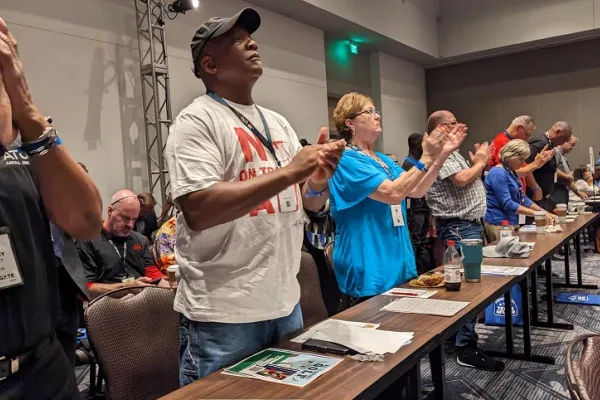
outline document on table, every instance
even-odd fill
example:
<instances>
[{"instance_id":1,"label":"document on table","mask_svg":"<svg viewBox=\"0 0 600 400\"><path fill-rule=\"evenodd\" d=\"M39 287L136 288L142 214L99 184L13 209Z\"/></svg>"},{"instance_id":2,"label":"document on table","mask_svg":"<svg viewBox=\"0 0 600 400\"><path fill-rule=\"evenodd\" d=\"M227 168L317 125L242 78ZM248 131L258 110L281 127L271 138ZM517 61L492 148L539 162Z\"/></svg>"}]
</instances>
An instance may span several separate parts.
<instances>
[{"instance_id":1,"label":"document on table","mask_svg":"<svg viewBox=\"0 0 600 400\"><path fill-rule=\"evenodd\" d=\"M536 242L526 242L522 241L519 243L524 244L526 244L529 248L530 251L534 249L535 243Z\"/></svg>"},{"instance_id":2,"label":"document on table","mask_svg":"<svg viewBox=\"0 0 600 400\"><path fill-rule=\"evenodd\" d=\"M537 230L536 226L534 225L523 225L519 230L520 233L536 232Z\"/></svg>"},{"instance_id":3,"label":"document on table","mask_svg":"<svg viewBox=\"0 0 600 400\"><path fill-rule=\"evenodd\" d=\"M410 298L406 297L395 301L382 308L381 311L386 311L417 314L445 316L453 316L469 304L468 302L453 301L445 300L439 300L415 298Z\"/></svg>"},{"instance_id":4,"label":"document on table","mask_svg":"<svg viewBox=\"0 0 600 400\"><path fill-rule=\"evenodd\" d=\"M320 331L334 327L346 326L359 328L360 329L375 329L379 328L380 324L375 324L360 322L349 321L333 319L329 319L319 323L312 327L307 331L293 339L290 341L297 343L303 343L312 338L315 333Z\"/></svg>"},{"instance_id":5,"label":"document on table","mask_svg":"<svg viewBox=\"0 0 600 400\"><path fill-rule=\"evenodd\" d=\"M394 288L382 294L389 296L404 297L426 298L430 298L438 291L421 290L401 288Z\"/></svg>"},{"instance_id":6,"label":"document on table","mask_svg":"<svg viewBox=\"0 0 600 400\"><path fill-rule=\"evenodd\" d=\"M522 275L529 269L522 267L508 267L489 265L481 265L481 274L486 275L494 275L511 276L515 276Z\"/></svg>"},{"instance_id":7,"label":"document on table","mask_svg":"<svg viewBox=\"0 0 600 400\"><path fill-rule=\"evenodd\" d=\"M326 341L342 345L352 349L362 354L371 353L379 354L394 353L403 346L411 342L414 336L413 332L399 332L374 329L365 329L355 326L341 325L337 325L315 332L312 338L314 339Z\"/></svg>"}]
</instances>

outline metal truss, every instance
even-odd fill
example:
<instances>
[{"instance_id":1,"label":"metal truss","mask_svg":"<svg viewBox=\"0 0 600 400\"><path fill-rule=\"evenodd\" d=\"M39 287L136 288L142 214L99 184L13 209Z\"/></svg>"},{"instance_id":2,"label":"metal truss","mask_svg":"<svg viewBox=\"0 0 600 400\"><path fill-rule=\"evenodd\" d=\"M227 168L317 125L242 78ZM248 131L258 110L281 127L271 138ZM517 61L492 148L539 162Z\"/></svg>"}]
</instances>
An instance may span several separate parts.
<instances>
[{"instance_id":1,"label":"metal truss","mask_svg":"<svg viewBox=\"0 0 600 400\"><path fill-rule=\"evenodd\" d=\"M147 159L149 186L150 191L161 205L166 203L169 185L168 171L164 157L164 150L172 117L166 40L165 33L165 6L162 0L135 0L139 54L141 74L143 108L144 112L144 125Z\"/></svg>"}]
</instances>

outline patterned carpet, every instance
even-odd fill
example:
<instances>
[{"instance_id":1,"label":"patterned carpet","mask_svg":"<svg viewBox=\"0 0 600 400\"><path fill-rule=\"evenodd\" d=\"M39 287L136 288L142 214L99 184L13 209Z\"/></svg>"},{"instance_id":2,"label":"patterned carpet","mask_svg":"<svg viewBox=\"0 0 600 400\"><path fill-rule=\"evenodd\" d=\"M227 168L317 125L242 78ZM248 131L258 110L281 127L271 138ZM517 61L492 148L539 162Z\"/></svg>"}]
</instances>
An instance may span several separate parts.
<instances>
[{"instance_id":1,"label":"patterned carpet","mask_svg":"<svg viewBox=\"0 0 600 400\"><path fill-rule=\"evenodd\" d=\"M515 360L502 359L507 365L502 373L486 372L458 366L455 354L447 354L446 370L447 384L447 399L486 400L547 400L570 399L565 372L565 355L566 349L571 340L580 335L588 333L600 333L600 308L595 306L554 303L554 321L574 324L574 331L539 328L532 328L532 353L538 355L556 356L556 366ZM505 332L503 327L492 327L478 324L477 329L480 339L480 346L485 349L501 351L505 350ZM584 283L600 284L600 254L582 254L582 260ZM424 360L421 367L424 389L432 389L431 378L428 361ZM515 327L514 349L519 352L523 350L522 329ZM564 261L553 261L553 271L564 276ZM598 291L575 289L555 289L555 294L564 291L578 293L597 293ZM546 302L539 302L540 320L545 320ZM572 282L575 282L575 259L571 257Z\"/></svg>"},{"instance_id":2,"label":"patterned carpet","mask_svg":"<svg viewBox=\"0 0 600 400\"><path fill-rule=\"evenodd\" d=\"M554 304L555 321L573 323L576 329L568 331L538 328L532 328L532 354L552 356L556 357L556 366L513 360L505 360L506 368L502 373L484 372L458 366L455 357L451 352L447 354L446 370L447 384L447 399L468 400L548 400L569 399L565 373L565 353L568 343L576 336L587 333L600 333L600 308L595 306ZM504 327L489 327L479 323L476 330L480 337L480 345L485 349L503 351L504 347ZM582 258L584 279L585 283L600 283L600 254L584 254ZM76 372L82 397L88 400L89 378L89 367L77 367ZM428 360L424 360L421 367L424 390L432 389ZM522 329L515 328L516 333L514 344L516 351L522 351ZM564 261L553 261L553 271L562 275L564 271ZM540 320L545 320L545 302L539 302ZM572 281L575 281L575 259L571 256ZM567 291L582 293L587 291L571 289ZM559 289L554 292L559 292L565 289Z\"/></svg>"}]
</instances>

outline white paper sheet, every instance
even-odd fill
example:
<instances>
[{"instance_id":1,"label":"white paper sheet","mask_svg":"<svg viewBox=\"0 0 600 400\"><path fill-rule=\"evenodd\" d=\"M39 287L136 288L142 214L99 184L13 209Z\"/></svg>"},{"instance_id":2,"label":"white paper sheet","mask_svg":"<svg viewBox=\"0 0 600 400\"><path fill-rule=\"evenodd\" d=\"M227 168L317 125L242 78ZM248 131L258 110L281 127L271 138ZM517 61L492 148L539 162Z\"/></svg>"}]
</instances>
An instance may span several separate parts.
<instances>
[{"instance_id":1,"label":"white paper sheet","mask_svg":"<svg viewBox=\"0 0 600 400\"><path fill-rule=\"evenodd\" d=\"M323 340L339 344L353 349L362 354L369 352L380 354L393 353L399 350L403 346L411 342L414 336L413 332L398 332L382 330L368 329L364 329L352 326L339 326L332 326L327 329L316 332L312 339Z\"/></svg>"},{"instance_id":2,"label":"white paper sheet","mask_svg":"<svg viewBox=\"0 0 600 400\"><path fill-rule=\"evenodd\" d=\"M529 268L517 267L508 267L489 265L481 265L481 273L484 275L493 275L512 276L516 276L524 274Z\"/></svg>"},{"instance_id":3,"label":"white paper sheet","mask_svg":"<svg viewBox=\"0 0 600 400\"><path fill-rule=\"evenodd\" d=\"M535 232L537 231L537 229L535 225L523 225L519 230L520 233Z\"/></svg>"},{"instance_id":4,"label":"white paper sheet","mask_svg":"<svg viewBox=\"0 0 600 400\"><path fill-rule=\"evenodd\" d=\"M386 311L407 313L444 316L453 316L468 305L468 302L464 302L443 300L439 300L415 298L411 298L405 297L395 301L382 308L382 311Z\"/></svg>"},{"instance_id":5,"label":"white paper sheet","mask_svg":"<svg viewBox=\"0 0 600 400\"><path fill-rule=\"evenodd\" d=\"M375 329L379 328L380 324L376 324L360 322L349 321L333 319L329 319L319 323L312 327L307 331L293 339L290 341L297 343L303 343L312 338L314 338L315 333L329 328L341 326L345 326L356 327L362 329Z\"/></svg>"},{"instance_id":6,"label":"white paper sheet","mask_svg":"<svg viewBox=\"0 0 600 400\"><path fill-rule=\"evenodd\" d=\"M535 246L535 242L524 242L522 241L519 243L528 245L529 249L529 250L533 250L534 246Z\"/></svg>"},{"instance_id":7,"label":"white paper sheet","mask_svg":"<svg viewBox=\"0 0 600 400\"><path fill-rule=\"evenodd\" d=\"M398 297L404 297L425 298L429 298L433 296L438 291L421 290L402 288L394 288L384 293L384 295Z\"/></svg>"}]
</instances>

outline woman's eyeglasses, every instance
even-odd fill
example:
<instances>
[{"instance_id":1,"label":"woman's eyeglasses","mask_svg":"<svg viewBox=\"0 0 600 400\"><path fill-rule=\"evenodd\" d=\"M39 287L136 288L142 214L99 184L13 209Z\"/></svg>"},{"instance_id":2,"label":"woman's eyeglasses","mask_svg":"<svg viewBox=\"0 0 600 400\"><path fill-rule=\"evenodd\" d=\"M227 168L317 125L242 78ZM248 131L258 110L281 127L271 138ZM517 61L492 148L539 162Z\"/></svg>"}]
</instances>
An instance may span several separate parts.
<instances>
[{"instance_id":1,"label":"woman's eyeglasses","mask_svg":"<svg viewBox=\"0 0 600 400\"><path fill-rule=\"evenodd\" d=\"M358 117L360 115L361 115L365 114L370 116L373 117L376 115L381 117L381 113L375 109L372 108L358 113L354 115L351 119Z\"/></svg>"}]
</instances>

